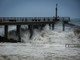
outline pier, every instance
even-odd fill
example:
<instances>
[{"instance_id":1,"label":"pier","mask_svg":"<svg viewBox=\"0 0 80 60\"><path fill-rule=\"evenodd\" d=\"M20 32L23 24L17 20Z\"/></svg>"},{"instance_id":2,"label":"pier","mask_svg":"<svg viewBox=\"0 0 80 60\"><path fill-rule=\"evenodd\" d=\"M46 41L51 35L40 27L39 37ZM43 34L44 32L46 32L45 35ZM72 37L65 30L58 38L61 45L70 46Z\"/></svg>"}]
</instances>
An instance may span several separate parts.
<instances>
[{"instance_id":1,"label":"pier","mask_svg":"<svg viewBox=\"0 0 80 60\"><path fill-rule=\"evenodd\" d=\"M21 42L20 32L21 26L22 25L27 25L28 26L27 30L28 29L30 33L30 39L32 37L33 33L33 29L37 29L42 30L45 25L48 24L51 30L51 26L53 31L54 30L54 26L58 21L63 21L63 32L65 28L65 21L69 22L70 18L71 17L66 17L66 19L63 17L58 17L56 20L56 17L36 17L36 19L34 19L31 17L23 17L25 18L21 17L1 17L0 19L2 19L0 23L0 25L4 25L4 31L5 29L4 33L5 33L4 37L8 38L8 26L11 25L16 25L17 27L16 28L16 32L18 33L16 33L18 37L18 41ZM32 19L31 20L31 18L32 18ZM20 19L20 20L19 21L19 19ZM62 20L62 19L63 19L64 20Z\"/></svg>"},{"instance_id":2,"label":"pier","mask_svg":"<svg viewBox=\"0 0 80 60\"><path fill-rule=\"evenodd\" d=\"M33 29L37 29L42 30L45 25L48 24L50 28L50 29L54 30L54 26L57 22L61 21L63 25L62 27L64 28L61 30L65 31L65 24L68 24L70 21L70 17L59 17L57 13L57 9L58 11L57 6L59 4L56 4L56 9L55 7L56 13L57 14L53 17L0 17L0 25L4 25L4 37L7 38L8 38L8 26L11 25L16 25L17 26L16 29L16 34L18 37L18 41L21 42L21 38L20 33L21 25L27 25L28 26L27 30L28 29L30 33L30 40L33 34Z\"/></svg>"}]
</instances>

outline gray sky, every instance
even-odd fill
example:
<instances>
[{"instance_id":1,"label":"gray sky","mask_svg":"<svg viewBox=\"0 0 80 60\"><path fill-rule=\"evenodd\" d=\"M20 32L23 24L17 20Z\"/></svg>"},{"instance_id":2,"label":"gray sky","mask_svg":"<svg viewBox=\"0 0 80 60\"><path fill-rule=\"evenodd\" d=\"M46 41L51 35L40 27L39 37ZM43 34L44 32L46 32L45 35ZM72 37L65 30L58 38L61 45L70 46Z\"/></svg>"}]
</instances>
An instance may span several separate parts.
<instances>
[{"instance_id":1,"label":"gray sky","mask_svg":"<svg viewBox=\"0 0 80 60\"><path fill-rule=\"evenodd\" d=\"M0 0L0 17L50 17L55 16L55 11L56 3L58 3L58 16L63 17L64 17L79 18L80 16L80 0Z\"/></svg>"}]
</instances>

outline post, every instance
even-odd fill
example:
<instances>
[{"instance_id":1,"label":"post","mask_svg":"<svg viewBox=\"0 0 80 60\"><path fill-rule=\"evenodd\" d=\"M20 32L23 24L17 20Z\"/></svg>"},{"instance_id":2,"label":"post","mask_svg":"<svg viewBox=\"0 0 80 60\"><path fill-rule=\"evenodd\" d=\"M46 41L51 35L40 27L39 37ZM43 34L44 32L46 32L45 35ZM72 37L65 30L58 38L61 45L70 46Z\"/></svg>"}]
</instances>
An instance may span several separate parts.
<instances>
[{"instance_id":1,"label":"post","mask_svg":"<svg viewBox=\"0 0 80 60\"><path fill-rule=\"evenodd\" d=\"M65 23L63 21L63 31L65 31Z\"/></svg>"},{"instance_id":2,"label":"post","mask_svg":"<svg viewBox=\"0 0 80 60\"><path fill-rule=\"evenodd\" d=\"M56 21L57 19L57 8L58 4L56 4Z\"/></svg>"},{"instance_id":3,"label":"post","mask_svg":"<svg viewBox=\"0 0 80 60\"><path fill-rule=\"evenodd\" d=\"M38 28L39 29L40 29L39 24L37 24ZM40 22L39 18L37 21Z\"/></svg>"},{"instance_id":4,"label":"post","mask_svg":"<svg viewBox=\"0 0 80 60\"><path fill-rule=\"evenodd\" d=\"M4 29L5 27L5 36L4 34L5 38L8 38L8 25L5 25Z\"/></svg>"},{"instance_id":5,"label":"post","mask_svg":"<svg viewBox=\"0 0 80 60\"><path fill-rule=\"evenodd\" d=\"M31 27L31 25L28 25L28 31Z\"/></svg>"},{"instance_id":6,"label":"post","mask_svg":"<svg viewBox=\"0 0 80 60\"><path fill-rule=\"evenodd\" d=\"M54 24L52 24L52 30L54 30Z\"/></svg>"},{"instance_id":7,"label":"post","mask_svg":"<svg viewBox=\"0 0 80 60\"><path fill-rule=\"evenodd\" d=\"M51 24L49 24L49 29L51 29Z\"/></svg>"},{"instance_id":8,"label":"post","mask_svg":"<svg viewBox=\"0 0 80 60\"><path fill-rule=\"evenodd\" d=\"M33 34L33 26L32 24L30 30L29 28L30 36L29 38L31 39Z\"/></svg>"},{"instance_id":9,"label":"post","mask_svg":"<svg viewBox=\"0 0 80 60\"><path fill-rule=\"evenodd\" d=\"M21 25L17 25L17 29L18 41L21 42L20 30Z\"/></svg>"},{"instance_id":10,"label":"post","mask_svg":"<svg viewBox=\"0 0 80 60\"><path fill-rule=\"evenodd\" d=\"M56 4L56 19L57 17L57 5L59 4Z\"/></svg>"},{"instance_id":11,"label":"post","mask_svg":"<svg viewBox=\"0 0 80 60\"><path fill-rule=\"evenodd\" d=\"M63 25L63 31L65 31L65 27L64 18L63 19L63 23L62 21Z\"/></svg>"},{"instance_id":12,"label":"post","mask_svg":"<svg viewBox=\"0 0 80 60\"><path fill-rule=\"evenodd\" d=\"M51 25L49 22L49 28L51 29ZM50 19L48 17L48 23L49 21L50 23Z\"/></svg>"}]
</instances>

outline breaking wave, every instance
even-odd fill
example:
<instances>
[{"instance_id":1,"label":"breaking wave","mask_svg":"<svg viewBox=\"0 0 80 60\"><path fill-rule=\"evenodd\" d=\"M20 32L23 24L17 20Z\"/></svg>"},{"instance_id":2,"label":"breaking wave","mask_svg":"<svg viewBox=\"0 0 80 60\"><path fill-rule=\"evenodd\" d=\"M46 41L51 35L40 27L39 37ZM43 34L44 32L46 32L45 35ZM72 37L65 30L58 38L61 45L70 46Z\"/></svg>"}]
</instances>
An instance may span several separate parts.
<instances>
[{"instance_id":1,"label":"breaking wave","mask_svg":"<svg viewBox=\"0 0 80 60\"><path fill-rule=\"evenodd\" d=\"M28 32L22 35L24 35L22 38L23 41L24 39L24 42L28 43L26 42L37 43L52 43L61 44L74 43L80 43L78 37L74 35L74 32L72 31L64 31L66 32L61 31L57 31L49 29L49 28L48 24L47 26L45 26L43 30L40 32L39 30L35 29L34 32L33 36L31 40L29 40L29 34L28 36L29 33Z\"/></svg>"},{"instance_id":2,"label":"breaking wave","mask_svg":"<svg viewBox=\"0 0 80 60\"><path fill-rule=\"evenodd\" d=\"M42 43L43 44L43 43L57 43L57 44L67 44L67 43L80 43L80 39L78 39L80 37L80 35L78 35L76 36L74 35L74 27L73 28L69 26L68 25L66 26L65 31L62 31L62 25L61 22L55 25L54 30L50 29L49 25L47 25L43 29L42 31L39 30L38 29L35 29L33 30L33 35L31 39L29 37L30 36L29 30L27 29L27 26L21 26L21 39L24 43ZM8 38L12 38L17 40L18 38L16 34L16 26L14 26L13 27L11 26L9 27L9 34L8 34L9 35ZM0 32L1 33L1 35L4 35L4 33ZM2 28L3 29L3 28ZM2 30L3 31L3 30Z\"/></svg>"},{"instance_id":3,"label":"breaking wave","mask_svg":"<svg viewBox=\"0 0 80 60\"><path fill-rule=\"evenodd\" d=\"M72 49L64 48L63 45L68 44L80 44L80 35L76 35L76 37L74 33L75 28L73 27L71 27L67 25L64 32L63 30L62 32L62 26L61 21L60 23L55 25L54 30L50 29L49 25L46 25L43 29L42 31L38 30L39 29L34 29L33 31L33 35L31 39L29 38L30 34L28 28L27 30L27 26L21 26L21 39L24 43L20 45L22 46L17 46L19 45L18 43L13 45L9 44L8 47L7 44L3 44L5 45L3 48L1 47L3 49L0 53L4 54L4 55L0 55L0 60L78 60L80 59L80 55L79 53L80 49L77 50L76 48L74 49ZM16 31L16 26L9 26L9 34L8 38L13 38L17 40L18 36L17 38ZM3 30L4 26L2 26L0 30L1 37L2 36L4 36L4 28ZM54 45L60 45L57 47L54 47ZM10 54L11 54L13 55L8 55ZM23 56L21 55L22 53L23 55ZM59 47L60 46L61 44L61 47ZM5 52L3 52L4 50ZM7 55L5 55L6 53ZM6 51L5 50L6 48ZM14 50L15 49L17 50ZM39 57L36 57L37 56Z\"/></svg>"}]
</instances>

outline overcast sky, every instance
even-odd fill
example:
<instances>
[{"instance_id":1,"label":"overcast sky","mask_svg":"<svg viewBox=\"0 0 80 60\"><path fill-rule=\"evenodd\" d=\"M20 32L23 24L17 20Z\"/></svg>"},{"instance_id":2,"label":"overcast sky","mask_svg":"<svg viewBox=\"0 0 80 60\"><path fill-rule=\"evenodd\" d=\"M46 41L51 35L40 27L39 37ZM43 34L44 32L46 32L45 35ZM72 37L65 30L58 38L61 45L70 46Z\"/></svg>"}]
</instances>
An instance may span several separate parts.
<instances>
[{"instance_id":1,"label":"overcast sky","mask_svg":"<svg viewBox=\"0 0 80 60\"><path fill-rule=\"evenodd\" d=\"M55 11L56 3L58 3L58 16L62 17L66 17L77 18L78 17L79 19L80 15L80 0L0 0L0 17L50 17L55 16Z\"/></svg>"}]
</instances>

